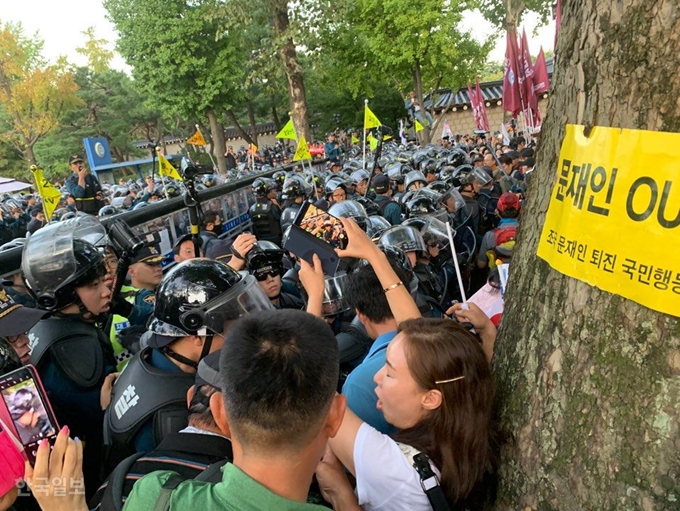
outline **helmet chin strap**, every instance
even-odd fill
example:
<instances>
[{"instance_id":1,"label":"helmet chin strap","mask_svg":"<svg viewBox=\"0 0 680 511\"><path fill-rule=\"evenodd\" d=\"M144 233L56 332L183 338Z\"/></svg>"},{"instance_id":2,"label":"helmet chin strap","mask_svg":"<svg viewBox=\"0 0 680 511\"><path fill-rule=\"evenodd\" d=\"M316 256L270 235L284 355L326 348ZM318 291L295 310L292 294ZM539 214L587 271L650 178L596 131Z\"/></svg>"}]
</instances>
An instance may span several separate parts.
<instances>
[{"instance_id":1,"label":"helmet chin strap","mask_svg":"<svg viewBox=\"0 0 680 511\"><path fill-rule=\"evenodd\" d=\"M181 363L191 367L196 370L198 366L198 362L192 360L180 354L175 352L168 347L163 347L160 351L167 356Z\"/></svg>"}]
</instances>

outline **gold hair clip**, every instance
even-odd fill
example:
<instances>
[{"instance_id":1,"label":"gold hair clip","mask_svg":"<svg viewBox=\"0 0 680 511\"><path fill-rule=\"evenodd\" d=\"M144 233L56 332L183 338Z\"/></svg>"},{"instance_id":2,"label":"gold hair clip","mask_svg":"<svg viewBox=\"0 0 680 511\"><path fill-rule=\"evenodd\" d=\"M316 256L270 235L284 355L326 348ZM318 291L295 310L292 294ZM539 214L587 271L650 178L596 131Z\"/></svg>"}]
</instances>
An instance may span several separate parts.
<instances>
[{"instance_id":1,"label":"gold hair clip","mask_svg":"<svg viewBox=\"0 0 680 511\"><path fill-rule=\"evenodd\" d=\"M435 381L435 384L441 384L453 382L464 379L465 378L464 374L463 376L456 377L451 379Z\"/></svg>"}]
</instances>

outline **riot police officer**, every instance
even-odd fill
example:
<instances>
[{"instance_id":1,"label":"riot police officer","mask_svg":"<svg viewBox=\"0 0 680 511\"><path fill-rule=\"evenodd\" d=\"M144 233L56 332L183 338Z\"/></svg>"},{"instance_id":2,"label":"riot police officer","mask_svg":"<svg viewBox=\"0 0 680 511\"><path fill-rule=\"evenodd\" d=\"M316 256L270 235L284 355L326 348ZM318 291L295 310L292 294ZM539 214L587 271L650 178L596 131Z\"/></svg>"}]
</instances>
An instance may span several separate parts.
<instances>
[{"instance_id":1,"label":"riot police officer","mask_svg":"<svg viewBox=\"0 0 680 511\"><path fill-rule=\"evenodd\" d=\"M275 308L280 309L288 308L300 310L304 308L304 302L296 295L283 290L284 285L282 281L284 252L280 247L269 241L258 241L253 247L246 257L247 267L249 271L256 279L259 285L268 297Z\"/></svg>"},{"instance_id":2,"label":"riot police officer","mask_svg":"<svg viewBox=\"0 0 680 511\"><path fill-rule=\"evenodd\" d=\"M75 223L59 223L46 226L30 237L24 249L21 267L27 287L36 299L37 308L53 313L50 318L37 323L29 332L32 347L31 362L38 370L59 423L70 427L71 434L85 440L84 469L87 490L93 492L100 481L101 460L100 455L103 414L100 404L100 391L106 376L116 368L109 339L98 326L110 310L111 293L106 280L106 268L102 254L89 242L75 237Z\"/></svg>"},{"instance_id":3,"label":"riot police officer","mask_svg":"<svg viewBox=\"0 0 680 511\"><path fill-rule=\"evenodd\" d=\"M249 215L252 222L253 230L258 239L269 241L280 246L282 232L280 223L281 217L281 208L275 203L277 194L277 184L273 179L265 178L258 178L253 183L252 188L256 198L255 203L249 208Z\"/></svg>"},{"instance_id":4,"label":"riot police officer","mask_svg":"<svg viewBox=\"0 0 680 511\"><path fill-rule=\"evenodd\" d=\"M309 197L313 192L313 187L299 174L291 174L286 179L283 186L282 197L285 201L280 223L282 232L285 232L288 227L292 225L305 199Z\"/></svg>"},{"instance_id":5,"label":"riot police officer","mask_svg":"<svg viewBox=\"0 0 680 511\"><path fill-rule=\"evenodd\" d=\"M107 444L117 446L116 455L123 455L132 450L139 452L153 449L166 434L178 431L187 425L186 392L193 383L197 366L201 359L211 352L219 350L223 342L225 322L255 310L272 309L270 301L257 284L255 278L249 275L244 277L222 262L199 258L186 261L173 268L163 279L157 289L155 307L147 346L134 356L115 384L105 420L105 437ZM120 461L112 457L109 462Z\"/></svg>"}]
</instances>

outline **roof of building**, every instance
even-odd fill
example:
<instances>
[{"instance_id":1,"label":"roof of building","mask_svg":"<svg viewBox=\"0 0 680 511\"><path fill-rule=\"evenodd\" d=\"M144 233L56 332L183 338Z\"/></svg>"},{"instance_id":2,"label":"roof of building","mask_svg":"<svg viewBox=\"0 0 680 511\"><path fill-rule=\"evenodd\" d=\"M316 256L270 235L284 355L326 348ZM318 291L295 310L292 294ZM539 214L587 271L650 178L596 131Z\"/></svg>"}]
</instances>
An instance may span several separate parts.
<instances>
[{"instance_id":1,"label":"roof of building","mask_svg":"<svg viewBox=\"0 0 680 511\"><path fill-rule=\"evenodd\" d=\"M256 133L259 135L274 133L278 132L276 125L273 121L269 121L265 122L256 124ZM224 131L225 131L225 139L230 140L242 138L241 136L235 127L226 127ZM251 133L250 126L244 126L243 128L246 133Z\"/></svg>"},{"instance_id":2,"label":"roof of building","mask_svg":"<svg viewBox=\"0 0 680 511\"><path fill-rule=\"evenodd\" d=\"M445 110L456 107L468 106L471 104L468 92L467 86L454 91L449 88L441 88L433 92L434 100L434 111ZM480 83L480 88L485 102L490 102L494 103L502 100L502 91L503 79L500 80ZM554 68L554 59L549 59L546 64L548 75L552 76ZM425 108L430 109L432 101L429 93L424 99Z\"/></svg>"}]
</instances>

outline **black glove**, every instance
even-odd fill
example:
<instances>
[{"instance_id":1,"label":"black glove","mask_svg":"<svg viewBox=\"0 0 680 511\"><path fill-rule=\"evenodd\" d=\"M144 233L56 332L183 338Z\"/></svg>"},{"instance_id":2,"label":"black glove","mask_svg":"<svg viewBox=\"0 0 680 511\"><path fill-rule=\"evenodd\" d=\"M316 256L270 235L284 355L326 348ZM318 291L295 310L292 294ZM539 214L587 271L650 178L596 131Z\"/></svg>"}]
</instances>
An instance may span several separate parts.
<instances>
[{"instance_id":1,"label":"black glove","mask_svg":"<svg viewBox=\"0 0 680 511\"><path fill-rule=\"evenodd\" d=\"M127 350L134 354L139 350L139 341L141 337L147 330L145 326L141 325L133 325L119 331L116 335L118 342Z\"/></svg>"},{"instance_id":2,"label":"black glove","mask_svg":"<svg viewBox=\"0 0 680 511\"><path fill-rule=\"evenodd\" d=\"M111 313L119 315L128 318L132 313L134 305L125 300L122 295L119 294L113 297L111 307Z\"/></svg>"}]
</instances>

